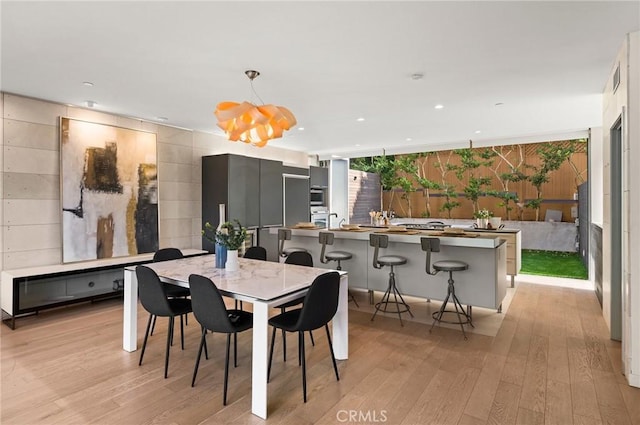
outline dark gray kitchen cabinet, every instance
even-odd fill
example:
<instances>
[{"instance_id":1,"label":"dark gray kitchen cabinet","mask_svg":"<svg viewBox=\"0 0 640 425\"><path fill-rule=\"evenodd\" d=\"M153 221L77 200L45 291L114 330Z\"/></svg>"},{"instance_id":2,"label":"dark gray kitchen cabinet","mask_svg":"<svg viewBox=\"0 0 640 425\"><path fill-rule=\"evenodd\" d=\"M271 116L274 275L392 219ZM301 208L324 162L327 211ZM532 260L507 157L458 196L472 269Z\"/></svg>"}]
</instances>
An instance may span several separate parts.
<instances>
[{"instance_id":1,"label":"dark gray kitchen cabinet","mask_svg":"<svg viewBox=\"0 0 640 425\"><path fill-rule=\"evenodd\" d=\"M309 169L310 181L310 188L328 188L329 181L328 172L328 168L311 166Z\"/></svg>"},{"instance_id":2,"label":"dark gray kitchen cabinet","mask_svg":"<svg viewBox=\"0 0 640 425\"><path fill-rule=\"evenodd\" d=\"M259 178L259 159L229 154L206 156L202 158L202 227L207 221L216 227L220 221L218 204L226 204L226 221L239 220L244 227L251 228L258 228L260 219L259 198L260 193ZM215 246L203 237L203 249L213 251Z\"/></svg>"},{"instance_id":3,"label":"dark gray kitchen cabinet","mask_svg":"<svg viewBox=\"0 0 640 425\"><path fill-rule=\"evenodd\" d=\"M282 180L283 166L281 162L230 154L216 155L202 157L202 227L207 221L216 227L219 222L219 204L226 204L226 221L239 220L242 225L250 229L259 229L265 227L274 227L283 225L283 185ZM203 237L203 249L214 251L214 245Z\"/></svg>"},{"instance_id":4,"label":"dark gray kitchen cabinet","mask_svg":"<svg viewBox=\"0 0 640 425\"><path fill-rule=\"evenodd\" d=\"M283 167L282 162L277 161L260 159L260 179L259 186L260 190L259 219L259 226L263 227L283 226Z\"/></svg>"}]
</instances>

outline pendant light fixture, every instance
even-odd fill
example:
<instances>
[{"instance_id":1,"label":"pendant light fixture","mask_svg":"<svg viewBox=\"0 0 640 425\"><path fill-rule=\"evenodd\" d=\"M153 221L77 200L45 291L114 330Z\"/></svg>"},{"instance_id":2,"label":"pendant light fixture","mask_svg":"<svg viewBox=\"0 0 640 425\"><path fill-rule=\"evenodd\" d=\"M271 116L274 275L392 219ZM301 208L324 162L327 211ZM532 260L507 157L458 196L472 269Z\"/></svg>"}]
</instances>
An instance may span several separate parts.
<instances>
[{"instance_id":1,"label":"pendant light fixture","mask_svg":"<svg viewBox=\"0 0 640 425\"><path fill-rule=\"evenodd\" d=\"M251 87L253 92L263 104L259 106L246 101L239 103L227 101L218 104L215 111L219 127L223 130L230 141L241 141L259 147L264 147L269 140L282 137L283 131L287 130L296 125L297 121L292 113L286 108L269 104L265 105L253 88L253 80L261 74L257 71L253 70L244 71L251 83Z\"/></svg>"}]
</instances>

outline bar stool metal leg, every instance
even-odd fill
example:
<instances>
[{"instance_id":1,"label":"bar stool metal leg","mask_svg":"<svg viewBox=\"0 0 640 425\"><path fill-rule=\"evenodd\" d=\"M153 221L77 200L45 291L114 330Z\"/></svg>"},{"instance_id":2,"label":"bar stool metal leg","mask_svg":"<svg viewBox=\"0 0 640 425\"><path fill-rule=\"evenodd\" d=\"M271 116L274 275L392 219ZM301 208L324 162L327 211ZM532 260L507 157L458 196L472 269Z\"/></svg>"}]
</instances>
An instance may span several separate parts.
<instances>
[{"instance_id":1,"label":"bar stool metal leg","mask_svg":"<svg viewBox=\"0 0 640 425\"><path fill-rule=\"evenodd\" d=\"M430 331L431 332L436 322L440 322L454 324L459 324L465 340L468 339L463 325L468 323L473 327L471 316L467 313L455 294L454 280L453 280L451 271L449 271L448 288L447 295L438 311L433 313L433 317L434 319ZM459 321L448 321L442 320L442 317L445 312L455 313ZM450 297L454 305L454 310L446 310L447 302L448 304Z\"/></svg>"},{"instance_id":2,"label":"bar stool metal leg","mask_svg":"<svg viewBox=\"0 0 640 425\"><path fill-rule=\"evenodd\" d=\"M404 326L401 315L401 313L408 312L412 318L414 317L410 309L410 307L404 300L397 288L395 280L395 274L391 265L391 270L389 274L389 282L388 287L379 303L375 303L376 309L371 319L372 322L379 311L388 312L387 308L389 304L395 304L398 316L399 316L401 326ZM395 301L390 301L390 295L393 293ZM402 304L403 310L399 309ZM399 297L401 301L397 301ZM385 308L382 308L383 304Z\"/></svg>"}]
</instances>

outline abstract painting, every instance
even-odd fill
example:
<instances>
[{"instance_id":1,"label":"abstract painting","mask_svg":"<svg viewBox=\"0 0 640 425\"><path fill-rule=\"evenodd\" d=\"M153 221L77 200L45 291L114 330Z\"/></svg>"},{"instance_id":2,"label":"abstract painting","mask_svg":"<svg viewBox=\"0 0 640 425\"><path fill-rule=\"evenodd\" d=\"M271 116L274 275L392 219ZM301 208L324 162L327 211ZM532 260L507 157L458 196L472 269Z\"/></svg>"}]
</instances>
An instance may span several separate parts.
<instances>
[{"instance_id":1,"label":"abstract painting","mask_svg":"<svg viewBox=\"0 0 640 425\"><path fill-rule=\"evenodd\" d=\"M154 252L158 249L158 208L156 135L152 133L61 117L61 186L63 263L133 255Z\"/></svg>"}]
</instances>

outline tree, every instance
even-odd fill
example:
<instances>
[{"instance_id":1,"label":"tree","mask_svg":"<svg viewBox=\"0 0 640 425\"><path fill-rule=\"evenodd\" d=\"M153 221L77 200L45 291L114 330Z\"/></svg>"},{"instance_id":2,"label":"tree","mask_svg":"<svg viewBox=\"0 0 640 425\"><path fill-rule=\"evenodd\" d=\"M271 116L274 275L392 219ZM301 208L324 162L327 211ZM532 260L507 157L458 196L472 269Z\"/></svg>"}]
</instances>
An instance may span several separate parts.
<instances>
[{"instance_id":1,"label":"tree","mask_svg":"<svg viewBox=\"0 0 640 425\"><path fill-rule=\"evenodd\" d=\"M407 211L402 210L402 215L410 218L412 216L411 193L417 191L409 177L415 175L417 171L416 159L418 158L418 154L411 154L398 157L394 160L395 176L394 187L400 188L403 192L401 198L407 202ZM404 175L400 175L400 171L406 174ZM391 209L391 205L390 203L389 209Z\"/></svg>"},{"instance_id":2,"label":"tree","mask_svg":"<svg viewBox=\"0 0 640 425\"><path fill-rule=\"evenodd\" d=\"M536 217L536 221L539 221L539 214L542 201L542 185L548 182L550 173L559 169L563 162L568 159L575 149L572 146L564 147L558 144L548 142L543 144L536 151L541 161L541 166L525 165L534 172L526 178L536 189L536 199L528 200L524 206L535 210Z\"/></svg>"},{"instance_id":3,"label":"tree","mask_svg":"<svg viewBox=\"0 0 640 425\"><path fill-rule=\"evenodd\" d=\"M457 198L456 186L447 182L447 175L456 168L451 162L450 163L454 151L450 151L445 162L443 162L440 156L440 152L435 153L437 160L433 165L439 170L442 184L439 189L440 189L445 197L445 202L441 205L440 210L442 212L446 211L448 218L452 218L451 211L461 205L455 198Z\"/></svg>"},{"instance_id":4,"label":"tree","mask_svg":"<svg viewBox=\"0 0 640 425\"><path fill-rule=\"evenodd\" d=\"M583 174L587 173L587 169L581 170L583 171L578 170L577 166L572 160L573 155L578 149L578 144L582 143L586 143L588 141L585 139L578 139L576 140L572 140L568 143L570 143L571 152L568 157L567 160L573 171L575 176L574 179L576 187L576 191L579 185L585 182Z\"/></svg>"},{"instance_id":5,"label":"tree","mask_svg":"<svg viewBox=\"0 0 640 425\"><path fill-rule=\"evenodd\" d=\"M459 156L461 161L460 165L452 167L459 181L464 184L466 178L466 184L463 191L467 199L471 201L474 213L479 210L479 197L487 193L487 187L491 185L491 177L477 176L477 171L481 166L490 167L493 162L494 153L490 149L485 149L480 152L471 148L466 148L453 151Z\"/></svg>"},{"instance_id":6,"label":"tree","mask_svg":"<svg viewBox=\"0 0 640 425\"><path fill-rule=\"evenodd\" d=\"M384 191L391 191L391 195L389 205L389 210L393 200L394 195L393 188L397 185L396 168L394 156L386 156L383 150L383 155L363 158L355 158L350 161L350 168L366 172L377 173L380 179L380 206L384 209L383 195Z\"/></svg>"},{"instance_id":7,"label":"tree","mask_svg":"<svg viewBox=\"0 0 640 425\"><path fill-rule=\"evenodd\" d=\"M443 186L436 182L427 178L428 157L433 154L430 152L419 153L416 161L420 164L416 166L415 178L417 183L422 187L422 191L425 202L425 217L431 217L432 215L430 200L430 190L441 190ZM424 161L418 161L418 158L424 158Z\"/></svg>"},{"instance_id":8,"label":"tree","mask_svg":"<svg viewBox=\"0 0 640 425\"><path fill-rule=\"evenodd\" d=\"M525 160L522 145L512 145L510 146L499 146L497 149L495 146L491 148L495 155L499 160L489 167L496 177L502 187L502 191L494 191L493 195L501 200L498 205L505 208L506 217L507 221L511 219L511 211L515 208L511 206L511 202L517 205L519 198L517 194L510 191L509 184L526 180L527 176L521 171ZM517 162L510 160L511 155L515 147L518 151ZM508 167L510 172L502 173L499 171L504 162Z\"/></svg>"}]
</instances>

